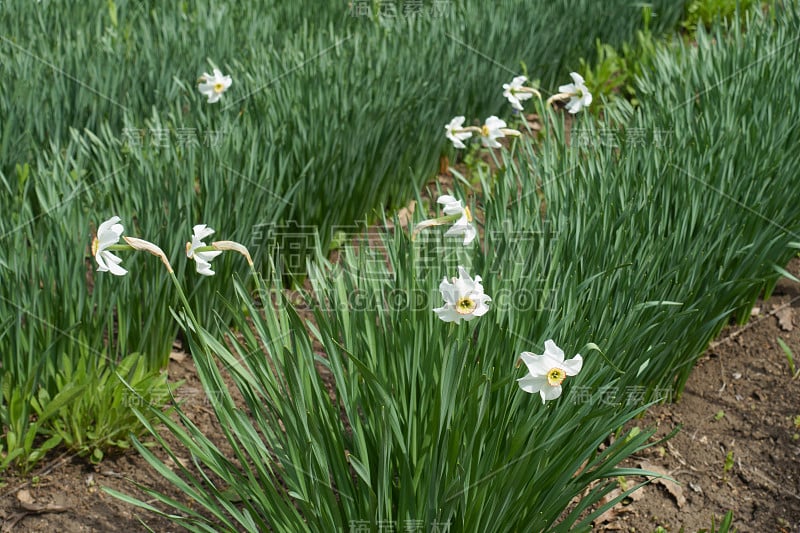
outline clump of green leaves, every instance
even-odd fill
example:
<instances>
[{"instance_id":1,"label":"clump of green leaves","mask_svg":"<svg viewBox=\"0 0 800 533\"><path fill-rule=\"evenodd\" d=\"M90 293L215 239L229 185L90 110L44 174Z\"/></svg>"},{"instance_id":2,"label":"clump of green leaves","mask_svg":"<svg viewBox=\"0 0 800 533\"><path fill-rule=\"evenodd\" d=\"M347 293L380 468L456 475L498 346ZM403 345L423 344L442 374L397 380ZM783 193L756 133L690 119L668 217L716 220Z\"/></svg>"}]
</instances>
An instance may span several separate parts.
<instances>
[{"instance_id":1,"label":"clump of green leaves","mask_svg":"<svg viewBox=\"0 0 800 533\"><path fill-rule=\"evenodd\" d=\"M130 448L130 435L140 435L145 431L145 427L136 416L133 409L149 405L158 410L162 409L171 398L170 392L181 384L168 385L166 372L155 369L149 369L146 359L139 354L134 353L123 359L119 364L107 367L100 372L89 372L86 367L86 359L81 359L76 362L64 361L63 373L59 375L62 390L69 384L92 392L80 396L59 410L58 416L49 421L43 433L58 436L64 446L82 456L88 456L92 462L99 462L108 451Z\"/></svg>"},{"instance_id":2,"label":"clump of green leaves","mask_svg":"<svg viewBox=\"0 0 800 533\"><path fill-rule=\"evenodd\" d=\"M605 102L615 98L624 98L634 106L639 105L633 80L645 70L651 69L658 42L651 30L652 6L647 5L642 8L643 29L637 31L633 42L626 41L616 46L596 40L596 57L591 61L581 58L580 65L586 82L596 99L597 105L592 107L596 113L606 108Z\"/></svg>"},{"instance_id":3,"label":"clump of green leaves","mask_svg":"<svg viewBox=\"0 0 800 533\"><path fill-rule=\"evenodd\" d=\"M737 12L743 13L752 6L757 4L759 0L691 0L686 9L686 15L684 19L681 23L681 27L691 34L694 34L699 26L703 27L707 30L711 28L712 24L716 21L729 21L734 18Z\"/></svg>"}]
</instances>

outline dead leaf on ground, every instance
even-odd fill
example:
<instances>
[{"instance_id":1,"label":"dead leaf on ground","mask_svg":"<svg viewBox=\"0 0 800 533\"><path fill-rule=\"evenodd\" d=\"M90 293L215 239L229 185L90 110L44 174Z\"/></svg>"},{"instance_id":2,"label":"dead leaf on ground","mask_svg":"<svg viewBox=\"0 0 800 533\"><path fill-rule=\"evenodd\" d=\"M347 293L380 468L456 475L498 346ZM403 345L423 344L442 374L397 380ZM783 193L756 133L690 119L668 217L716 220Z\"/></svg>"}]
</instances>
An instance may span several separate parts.
<instances>
[{"instance_id":1,"label":"dead leaf on ground","mask_svg":"<svg viewBox=\"0 0 800 533\"><path fill-rule=\"evenodd\" d=\"M178 363L182 363L185 359L187 355L185 352L180 352L172 351L169 356L169 359Z\"/></svg>"},{"instance_id":2,"label":"dead leaf on ground","mask_svg":"<svg viewBox=\"0 0 800 533\"><path fill-rule=\"evenodd\" d=\"M35 500L30 493L30 491L26 489L21 489L23 490L18 491L16 495L17 499L20 504L34 504Z\"/></svg>"},{"instance_id":3,"label":"dead leaf on ground","mask_svg":"<svg viewBox=\"0 0 800 533\"><path fill-rule=\"evenodd\" d=\"M49 513L53 512L57 513L66 511L70 508L67 506L54 503L44 504L36 504L20 503L20 507L29 513Z\"/></svg>"},{"instance_id":4,"label":"dead leaf on ground","mask_svg":"<svg viewBox=\"0 0 800 533\"><path fill-rule=\"evenodd\" d=\"M776 314L780 328L784 331L791 331L794 329L793 322L793 308L788 306L777 311Z\"/></svg>"},{"instance_id":5,"label":"dead leaf on ground","mask_svg":"<svg viewBox=\"0 0 800 533\"><path fill-rule=\"evenodd\" d=\"M641 500L644 495L643 487L640 487L614 506L603 513L595 519L594 524L610 523L618 519L621 514L632 512L634 509L630 507L631 503ZM599 505L602 506L620 496L623 492L620 488L615 488L599 501ZM606 530L614 528L619 529L612 525L604 526Z\"/></svg>"},{"instance_id":6,"label":"dead leaf on ground","mask_svg":"<svg viewBox=\"0 0 800 533\"><path fill-rule=\"evenodd\" d=\"M17 492L16 496L19 503L19 507L24 510L26 514L37 513L60 512L66 511L69 507L64 505L66 498L63 493L56 494L55 498L56 502L45 504L38 504L28 489L23 489Z\"/></svg>"},{"instance_id":7,"label":"dead leaf on ground","mask_svg":"<svg viewBox=\"0 0 800 533\"><path fill-rule=\"evenodd\" d=\"M660 485L666 488L666 489L673 498L678 507L681 509L686 502L682 487L672 480L661 478L654 478L652 482ZM658 466L646 461L640 461L638 467L644 470L652 472L656 474L667 476L670 475L668 471Z\"/></svg>"}]
</instances>

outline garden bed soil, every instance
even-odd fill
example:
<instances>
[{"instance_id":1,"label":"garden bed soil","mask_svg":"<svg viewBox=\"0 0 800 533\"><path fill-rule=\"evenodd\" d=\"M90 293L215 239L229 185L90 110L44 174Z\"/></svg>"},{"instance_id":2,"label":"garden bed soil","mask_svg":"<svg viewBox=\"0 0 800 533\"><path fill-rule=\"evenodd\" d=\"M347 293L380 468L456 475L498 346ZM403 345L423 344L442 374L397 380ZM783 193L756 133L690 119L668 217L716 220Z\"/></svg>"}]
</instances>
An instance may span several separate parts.
<instances>
[{"instance_id":1,"label":"garden bed soil","mask_svg":"<svg viewBox=\"0 0 800 533\"><path fill-rule=\"evenodd\" d=\"M792 379L787 358L776 339L781 338L791 349L800 370L800 285L782 279L770 301L759 303L745 327L727 327L696 365L679 402L653 407L637 425L658 427L657 437L664 436L680 426L680 431L671 439L627 461L624 465L652 469L669 475L679 483L659 482L647 485L624 506L617 506L599 526L608 531L655 531L658 527L677 532L682 527L688 532L710 529L714 518L717 525L728 510L733 511L733 526L741 532L800 533L800 378ZM788 269L797 276L800 265L795 259Z\"/></svg>"}]
</instances>

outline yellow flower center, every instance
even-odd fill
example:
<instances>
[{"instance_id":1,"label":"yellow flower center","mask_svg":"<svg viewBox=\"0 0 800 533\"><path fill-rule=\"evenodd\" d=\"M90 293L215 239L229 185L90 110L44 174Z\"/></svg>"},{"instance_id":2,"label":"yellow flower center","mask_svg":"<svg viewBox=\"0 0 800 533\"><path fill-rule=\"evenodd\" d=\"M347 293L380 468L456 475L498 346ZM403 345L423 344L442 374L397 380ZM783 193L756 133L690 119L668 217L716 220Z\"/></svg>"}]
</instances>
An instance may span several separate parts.
<instances>
[{"instance_id":1,"label":"yellow flower center","mask_svg":"<svg viewBox=\"0 0 800 533\"><path fill-rule=\"evenodd\" d=\"M185 249L186 247L186 254L188 258L192 259L193 257L193 255L191 251L191 242L186 242Z\"/></svg>"},{"instance_id":2,"label":"yellow flower center","mask_svg":"<svg viewBox=\"0 0 800 533\"><path fill-rule=\"evenodd\" d=\"M93 256L97 255L99 244L98 238L94 237L92 241L91 247L91 251Z\"/></svg>"},{"instance_id":3,"label":"yellow flower center","mask_svg":"<svg viewBox=\"0 0 800 533\"><path fill-rule=\"evenodd\" d=\"M547 381L550 386L557 386L561 384L566 377L566 373L562 369L558 368L553 368L547 372Z\"/></svg>"},{"instance_id":4,"label":"yellow flower center","mask_svg":"<svg viewBox=\"0 0 800 533\"><path fill-rule=\"evenodd\" d=\"M468 206L465 206L464 209L464 213L467 219L467 221L471 223L473 220L473 218L470 210Z\"/></svg>"},{"instance_id":5,"label":"yellow flower center","mask_svg":"<svg viewBox=\"0 0 800 533\"><path fill-rule=\"evenodd\" d=\"M456 302L455 309L458 314L465 315L472 313L476 308L476 304L473 300L468 297L462 297Z\"/></svg>"},{"instance_id":6,"label":"yellow flower center","mask_svg":"<svg viewBox=\"0 0 800 533\"><path fill-rule=\"evenodd\" d=\"M490 130L488 126L487 125L483 125L481 128L481 133L483 137L489 137L490 135Z\"/></svg>"},{"instance_id":7,"label":"yellow flower center","mask_svg":"<svg viewBox=\"0 0 800 533\"><path fill-rule=\"evenodd\" d=\"M221 94L224 90L224 84L222 83L216 83L214 86L214 91L219 94L220 92Z\"/></svg>"}]
</instances>

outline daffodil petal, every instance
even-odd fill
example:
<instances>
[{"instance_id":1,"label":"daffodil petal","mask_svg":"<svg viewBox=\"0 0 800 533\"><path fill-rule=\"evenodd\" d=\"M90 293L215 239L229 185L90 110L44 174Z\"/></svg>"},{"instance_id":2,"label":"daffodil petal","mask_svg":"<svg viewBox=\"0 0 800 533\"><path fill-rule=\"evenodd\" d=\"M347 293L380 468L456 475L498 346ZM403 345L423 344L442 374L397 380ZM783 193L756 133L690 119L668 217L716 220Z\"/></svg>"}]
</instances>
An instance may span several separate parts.
<instances>
[{"instance_id":1,"label":"daffodil petal","mask_svg":"<svg viewBox=\"0 0 800 533\"><path fill-rule=\"evenodd\" d=\"M561 396L562 392L562 385L551 386L548 384L539 391L542 398L543 404L547 401L556 399Z\"/></svg>"},{"instance_id":2,"label":"daffodil petal","mask_svg":"<svg viewBox=\"0 0 800 533\"><path fill-rule=\"evenodd\" d=\"M443 306L443 307L432 309L437 314L439 318L445 322L454 322L458 323L464 316L458 314L452 306Z\"/></svg>"},{"instance_id":3,"label":"daffodil petal","mask_svg":"<svg viewBox=\"0 0 800 533\"><path fill-rule=\"evenodd\" d=\"M534 354L529 352L523 352L520 356L520 358L526 366L530 374L531 375L541 377L545 376L549 370L554 367L543 356Z\"/></svg>"},{"instance_id":4,"label":"daffodil petal","mask_svg":"<svg viewBox=\"0 0 800 533\"><path fill-rule=\"evenodd\" d=\"M562 349L558 347L552 339L546 340L544 345L545 349L544 355L549 357L561 364L564 360L564 353Z\"/></svg>"},{"instance_id":5,"label":"daffodil petal","mask_svg":"<svg viewBox=\"0 0 800 533\"><path fill-rule=\"evenodd\" d=\"M517 380L519 387L524 391L528 393L534 394L540 391L544 388L548 386L546 377L542 376L534 376L528 375Z\"/></svg>"},{"instance_id":6,"label":"daffodil petal","mask_svg":"<svg viewBox=\"0 0 800 533\"><path fill-rule=\"evenodd\" d=\"M581 371L583 362L581 355L577 354L576 356L571 359L564 361L561 365L561 367L565 372L568 376L575 376Z\"/></svg>"},{"instance_id":7,"label":"daffodil petal","mask_svg":"<svg viewBox=\"0 0 800 533\"><path fill-rule=\"evenodd\" d=\"M122 259L107 251L98 252L98 257L95 258L100 266L97 271L107 271L114 275L121 276L125 275L128 271L120 266Z\"/></svg>"}]
</instances>

